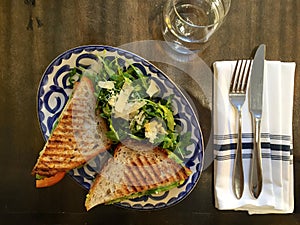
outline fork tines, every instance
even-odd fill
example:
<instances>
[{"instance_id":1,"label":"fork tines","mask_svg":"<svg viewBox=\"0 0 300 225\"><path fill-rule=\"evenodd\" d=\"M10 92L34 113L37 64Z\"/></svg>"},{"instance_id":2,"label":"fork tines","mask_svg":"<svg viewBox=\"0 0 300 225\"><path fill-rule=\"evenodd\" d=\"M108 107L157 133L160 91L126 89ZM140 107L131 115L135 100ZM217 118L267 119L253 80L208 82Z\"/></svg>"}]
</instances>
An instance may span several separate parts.
<instances>
[{"instance_id":1,"label":"fork tines","mask_svg":"<svg viewBox=\"0 0 300 225\"><path fill-rule=\"evenodd\" d=\"M247 85L249 77L252 60L237 60L233 75L233 77L231 81L230 90L231 93L244 93L246 90ZM246 71L247 69L247 73Z\"/></svg>"}]
</instances>

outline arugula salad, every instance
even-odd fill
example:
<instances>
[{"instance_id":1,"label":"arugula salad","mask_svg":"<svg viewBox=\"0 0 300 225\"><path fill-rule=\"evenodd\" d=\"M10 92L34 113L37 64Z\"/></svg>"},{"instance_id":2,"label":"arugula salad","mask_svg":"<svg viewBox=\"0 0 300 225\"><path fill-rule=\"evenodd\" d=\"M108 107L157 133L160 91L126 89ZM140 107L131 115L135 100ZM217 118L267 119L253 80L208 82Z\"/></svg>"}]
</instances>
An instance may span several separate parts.
<instances>
[{"instance_id":1,"label":"arugula salad","mask_svg":"<svg viewBox=\"0 0 300 225\"><path fill-rule=\"evenodd\" d=\"M88 68L74 68L70 74L69 80L72 85L76 82L75 76L86 76L93 81L95 88L95 95L97 98L97 106L100 110L100 116L107 120L109 128L107 135L115 144L129 138L137 140L144 140L156 146L159 146L173 153L182 160L190 153L186 148L190 143L191 134L188 132L182 134L180 125L174 118L174 113L172 107L172 95L164 99L157 97L161 90L154 80L150 77L144 74L138 67L133 64L127 66L121 66L118 58L105 57L101 56L97 56L97 63Z\"/></svg>"}]
</instances>

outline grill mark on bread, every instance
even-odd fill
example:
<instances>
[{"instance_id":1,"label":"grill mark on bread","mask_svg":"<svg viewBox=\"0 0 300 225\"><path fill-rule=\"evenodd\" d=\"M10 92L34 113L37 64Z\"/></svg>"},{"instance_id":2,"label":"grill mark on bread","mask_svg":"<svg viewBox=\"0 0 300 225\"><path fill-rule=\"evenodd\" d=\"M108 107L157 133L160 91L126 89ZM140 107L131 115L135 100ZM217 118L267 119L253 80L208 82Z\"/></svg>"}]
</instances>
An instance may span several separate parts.
<instances>
[{"instance_id":1,"label":"grill mark on bread","mask_svg":"<svg viewBox=\"0 0 300 225\"><path fill-rule=\"evenodd\" d=\"M149 161L151 166L149 168L151 174L153 174L154 178L155 176L158 181L162 178L160 178L160 173L159 169L154 165L156 164L154 160L154 159L149 157L148 160Z\"/></svg>"},{"instance_id":2,"label":"grill mark on bread","mask_svg":"<svg viewBox=\"0 0 300 225\"><path fill-rule=\"evenodd\" d=\"M136 192L141 192L142 190L142 185L140 184L140 180L137 176L137 174L135 170L134 170L132 166L126 166L126 171L123 172L127 174L127 176L128 180L125 180L126 184L133 187L138 191Z\"/></svg>"},{"instance_id":3,"label":"grill mark on bread","mask_svg":"<svg viewBox=\"0 0 300 225\"><path fill-rule=\"evenodd\" d=\"M142 164L139 157L138 157L136 161L131 163L131 166L133 166L132 170L134 171L134 175L136 175L136 176L138 180L138 181L137 185L144 186L148 187L149 185L146 178L144 171L145 171L145 165ZM136 168L133 167L138 167Z\"/></svg>"},{"instance_id":4,"label":"grill mark on bread","mask_svg":"<svg viewBox=\"0 0 300 225\"><path fill-rule=\"evenodd\" d=\"M133 180L132 180L130 175L126 172L124 172L124 181L129 185L125 185L127 190L128 190L130 194L131 193L137 192L139 191L137 187L135 185L131 185L133 184Z\"/></svg>"},{"instance_id":5,"label":"grill mark on bread","mask_svg":"<svg viewBox=\"0 0 300 225\"><path fill-rule=\"evenodd\" d=\"M127 146L123 144L119 144L115 150L114 157L109 160L104 168L96 178L90 189L85 205L88 210L96 205L104 203L109 203L112 201L119 201L124 197L129 198L133 198L135 193L145 193L149 190L154 190L159 187L167 186L182 181L188 177L188 169L179 164L172 159L168 157L168 154L166 150L160 148L156 148L151 150L145 150L140 146L135 150L133 145ZM105 183L105 187L102 182L107 179L109 174L113 177L116 170L120 171L117 179L109 178L109 182ZM109 195L107 195L107 190L109 190ZM113 181L118 181L117 183L113 183ZM122 180L118 178L122 176Z\"/></svg>"},{"instance_id":6,"label":"grill mark on bread","mask_svg":"<svg viewBox=\"0 0 300 225\"><path fill-rule=\"evenodd\" d=\"M96 99L92 82L87 78L82 78L80 83L81 85L76 84L71 98L67 103L54 130L51 134L37 162L32 171L32 174L38 174L44 176L51 176L56 174L57 172L56 168L68 171L82 165L97 154L106 150L110 147L111 141L107 138L105 134L108 130L107 125L103 118L96 115ZM94 133L98 133L100 135L95 135ZM94 132L95 129L98 132Z\"/></svg>"},{"instance_id":7,"label":"grill mark on bread","mask_svg":"<svg viewBox=\"0 0 300 225\"><path fill-rule=\"evenodd\" d=\"M145 178L146 182L149 186L150 188L154 188L156 183L158 183L156 178L151 171L151 165L145 156L141 156L139 159L139 160L143 166L143 175Z\"/></svg>"},{"instance_id":8,"label":"grill mark on bread","mask_svg":"<svg viewBox=\"0 0 300 225\"><path fill-rule=\"evenodd\" d=\"M130 192L129 188L128 190L128 185L123 184L121 190L123 191L121 191L123 196L126 195L130 194L131 193L133 192Z\"/></svg>"},{"instance_id":9,"label":"grill mark on bread","mask_svg":"<svg viewBox=\"0 0 300 225\"><path fill-rule=\"evenodd\" d=\"M148 176L148 179L151 180L151 186L155 185L160 183L161 177L161 172L156 166L157 163L156 163L152 157L147 157L144 155L142 156L141 157L141 161L144 162L142 163L147 165L147 166L146 170L145 170Z\"/></svg>"}]
</instances>

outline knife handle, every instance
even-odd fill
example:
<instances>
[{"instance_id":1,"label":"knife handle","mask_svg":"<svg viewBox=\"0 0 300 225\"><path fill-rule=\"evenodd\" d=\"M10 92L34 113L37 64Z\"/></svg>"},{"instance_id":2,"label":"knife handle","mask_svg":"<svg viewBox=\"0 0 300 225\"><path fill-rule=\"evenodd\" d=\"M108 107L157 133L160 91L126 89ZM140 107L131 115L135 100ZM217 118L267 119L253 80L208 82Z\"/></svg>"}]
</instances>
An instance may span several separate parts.
<instances>
[{"instance_id":1,"label":"knife handle","mask_svg":"<svg viewBox=\"0 0 300 225\"><path fill-rule=\"evenodd\" d=\"M262 188L262 168L261 147L260 133L261 122L261 118L256 118L258 117L253 116L254 136L253 141L254 139L253 147L251 164L250 175L250 191L252 195L254 198L258 198L261 192Z\"/></svg>"}]
</instances>

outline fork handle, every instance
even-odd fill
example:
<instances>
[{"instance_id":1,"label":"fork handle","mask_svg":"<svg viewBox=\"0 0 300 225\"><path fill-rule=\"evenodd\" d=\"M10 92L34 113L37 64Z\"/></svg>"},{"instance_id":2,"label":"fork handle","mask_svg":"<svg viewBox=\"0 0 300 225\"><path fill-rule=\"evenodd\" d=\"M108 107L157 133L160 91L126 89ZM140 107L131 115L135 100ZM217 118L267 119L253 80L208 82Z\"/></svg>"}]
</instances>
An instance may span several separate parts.
<instances>
[{"instance_id":1,"label":"fork handle","mask_svg":"<svg viewBox=\"0 0 300 225\"><path fill-rule=\"evenodd\" d=\"M261 119L254 116L253 117L254 135L254 139L252 156L250 174L250 191L252 195L254 198L258 198L261 192L262 188L262 167L261 148L260 131Z\"/></svg>"},{"instance_id":2,"label":"fork handle","mask_svg":"<svg viewBox=\"0 0 300 225\"><path fill-rule=\"evenodd\" d=\"M242 153L242 114L240 110L238 112L238 139L236 153L234 162L233 173L233 187L234 193L238 200L239 199L242 197L242 196L244 188L244 176L243 172Z\"/></svg>"}]
</instances>

